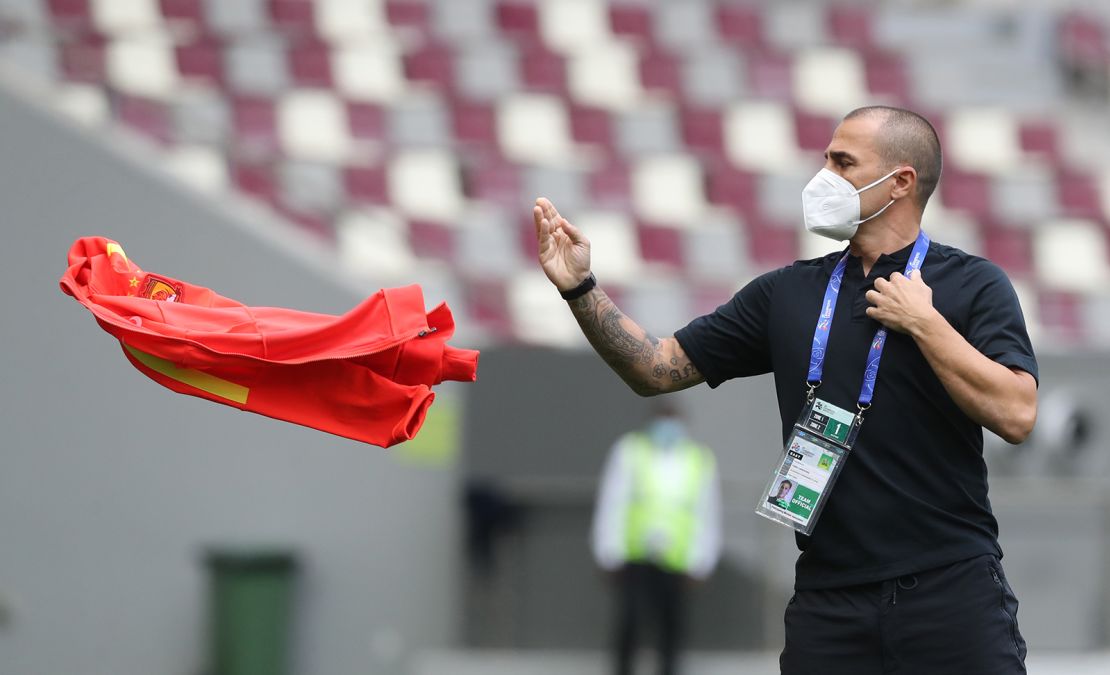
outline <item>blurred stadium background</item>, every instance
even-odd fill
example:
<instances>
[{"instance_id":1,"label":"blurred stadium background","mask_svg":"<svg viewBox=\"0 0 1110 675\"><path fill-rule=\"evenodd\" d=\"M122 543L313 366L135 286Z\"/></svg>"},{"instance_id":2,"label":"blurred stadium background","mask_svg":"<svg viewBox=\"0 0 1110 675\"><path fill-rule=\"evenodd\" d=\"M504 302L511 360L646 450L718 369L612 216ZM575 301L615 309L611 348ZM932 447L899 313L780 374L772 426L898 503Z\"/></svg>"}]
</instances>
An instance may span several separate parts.
<instances>
[{"instance_id":1,"label":"blurred stadium background","mask_svg":"<svg viewBox=\"0 0 1110 675\"><path fill-rule=\"evenodd\" d=\"M1004 266L1017 286L1042 364L1040 421L1031 441L1015 448L987 439L993 498L1034 673L1110 673L1110 437L1102 414L1110 361L1110 4L1096 0L803 1L649 0L0 0L0 199L5 236L0 465L0 674L196 675L213 672L213 552L238 561L275 553L292 558L287 671L303 675L604 673L610 598L587 553L587 530L597 472L612 439L643 419L647 404L625 390L586 347L572 319L535 265L530 201L545 194L592 238L597 275L622 307L656 333L670 333L764 270L830 250L800 227L799 198L840 115L861 104L888 103L920 110L938 126L946 154L945 178L925 217L933 238L985 256ZM72 239L92 233L118 239L143 267L211 287L242 302L341 313L378 287L420 282L430 305L447 300L461 325L457 345L484 349L477 385L444 386L421 437L388 452L174 395L141 377L56 283ZM691 674L776 672L782 609L792 583L793 539L750 513L777 437L771 381L763 378L682 394L700 438L718 450L725 480L727 550L718 575L695 595L691 629Z\"/></svg>"}]
</instances>

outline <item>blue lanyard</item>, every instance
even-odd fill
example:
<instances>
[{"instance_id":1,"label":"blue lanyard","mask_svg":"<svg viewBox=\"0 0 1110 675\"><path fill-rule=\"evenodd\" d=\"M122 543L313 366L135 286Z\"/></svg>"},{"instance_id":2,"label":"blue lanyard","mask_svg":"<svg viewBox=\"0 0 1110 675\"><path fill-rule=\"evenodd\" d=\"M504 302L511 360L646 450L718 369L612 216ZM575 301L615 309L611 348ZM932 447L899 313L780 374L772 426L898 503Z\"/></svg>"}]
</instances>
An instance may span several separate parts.
<instances>
[{"instance_id":1,"label":"blue lanyard","mask_svg":"<svg viewBox=\"0 0 1110 675\"><path fill-rule=\"evenodd\" d=\"M812 390L816 388L821 382L828 338L849 254L846 250L833 271L825 291L821 312L814 333L807 381ZM881 326L872 341L867 358L862 387L858 402L861 410L869 407L872 400L880 362L887 337L887 329ZM905 277L909 277L914 270L919 270L925 258L930 240L922 229L917 237L904 272Z\"/></svg>"}]
</instances>

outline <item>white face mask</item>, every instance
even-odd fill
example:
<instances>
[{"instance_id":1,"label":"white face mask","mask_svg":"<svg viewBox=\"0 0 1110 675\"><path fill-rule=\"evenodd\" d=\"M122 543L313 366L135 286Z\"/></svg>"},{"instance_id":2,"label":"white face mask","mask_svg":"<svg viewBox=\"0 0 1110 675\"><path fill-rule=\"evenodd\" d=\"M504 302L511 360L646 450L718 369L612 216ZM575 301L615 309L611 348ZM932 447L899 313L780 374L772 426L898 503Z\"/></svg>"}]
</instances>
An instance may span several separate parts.
<instances>
[{"instance_id":1,"label":"white face mask","mask_svg":"<svg viewBox=\"0 0 1110 675\"><path fill-rule=\"evenodd\" d=\"M860 221L861 200L859 194L885 181L901 169L896 169L875 181L857 190L849 181L827 168L822 168L806 186L802 193L803 214L806 227L808 231L836 240L848 240L854 236L860 224L880 215L893 203L893 199L873 215Z\"/></svg>"}]
</instances>

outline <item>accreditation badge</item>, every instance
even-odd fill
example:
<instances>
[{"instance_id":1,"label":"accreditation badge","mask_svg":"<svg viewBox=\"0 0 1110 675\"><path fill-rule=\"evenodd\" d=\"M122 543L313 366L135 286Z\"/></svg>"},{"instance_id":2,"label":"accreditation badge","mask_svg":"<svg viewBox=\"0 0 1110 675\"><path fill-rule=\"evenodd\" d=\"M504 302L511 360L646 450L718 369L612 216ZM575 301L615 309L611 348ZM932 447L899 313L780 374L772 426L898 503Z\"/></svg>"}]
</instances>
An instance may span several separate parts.
<instances>
[{"instance_id":1,"label":"accreditation badge","mask_svg":"<svg viewBox=\"0 0 1110 675\"><path fill-rule=\"evenodd\" d=\"M813 398L805 407L787 439L781 456L757 504L756 513L774 521L788 526L805 535L811 534L855 441L861 422L860 416L818 398Z\"/></svg>"}]
</instances>

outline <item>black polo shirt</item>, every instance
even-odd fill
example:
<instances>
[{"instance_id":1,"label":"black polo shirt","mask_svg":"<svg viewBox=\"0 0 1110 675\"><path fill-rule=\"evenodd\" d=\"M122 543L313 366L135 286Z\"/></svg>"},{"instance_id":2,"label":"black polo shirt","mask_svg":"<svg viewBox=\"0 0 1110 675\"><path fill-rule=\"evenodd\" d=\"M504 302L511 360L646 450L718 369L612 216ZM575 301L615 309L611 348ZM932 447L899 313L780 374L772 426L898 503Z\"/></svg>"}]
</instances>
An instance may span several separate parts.
<instances>
[{"instance_id":1,"label":"black polo shirt","mask_svg":"<svg viewBox=\"0 0 1110 675\"><path fill-rule=\"evenodd\" d=\"M796 566L796 589L841 587L887 579L989 553L1001 556L996 522L989 503L981 427L966 416L952 400L911 337L891 330L880 366L874 398L854 448L811 536L796 536L801 553ZM799 263L757 277L713 313L695 319L675 336L712 388L731 378L774 372L784 440L803 409L812 338L827 282L842 252ZM1037 366L1017 297L1005 273L992 262L934 242L930 246L922 268L923 280L933 289L933 305L976 349L997 362L1038 376ZM866 316L866 294L877 277L904 271L912 245L893 254L880 256L867 278L857 257L848 260L830 334L819 397L847 410L856 410L868 348L880 324ZM760 471L772 471L773 458L767 453L767 460L751 463Z\"/></svg>"}]
</instances>

